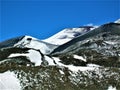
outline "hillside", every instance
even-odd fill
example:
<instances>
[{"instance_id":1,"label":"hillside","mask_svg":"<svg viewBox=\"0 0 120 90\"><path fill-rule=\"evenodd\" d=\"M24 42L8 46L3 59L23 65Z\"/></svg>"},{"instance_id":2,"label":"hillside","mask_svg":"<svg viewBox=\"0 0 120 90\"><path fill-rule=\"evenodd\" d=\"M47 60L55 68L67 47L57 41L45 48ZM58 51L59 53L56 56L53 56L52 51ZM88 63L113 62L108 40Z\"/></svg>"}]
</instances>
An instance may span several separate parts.
<instances>
[{"instance_id":1,"label":"hillside","mask_svg":"<svg viewBox=\"0 0 120 90\"><path fill-rule=\"evenodd\" d=\"M113 23L107 23L95 28L89 29L87 32L86 26L81 27L76 29L66 29L49 38L44 40L40 40L30 36L22 36L15 38L10 39L0 43L0 90L55 90L120 90L120 24L117 22ZM65 38L60 38L60 37L64 37ZM61 32L63 33L65 34L61 34ZM52 41L55 40L55 42Z\"/></svg>"}]
</instances>

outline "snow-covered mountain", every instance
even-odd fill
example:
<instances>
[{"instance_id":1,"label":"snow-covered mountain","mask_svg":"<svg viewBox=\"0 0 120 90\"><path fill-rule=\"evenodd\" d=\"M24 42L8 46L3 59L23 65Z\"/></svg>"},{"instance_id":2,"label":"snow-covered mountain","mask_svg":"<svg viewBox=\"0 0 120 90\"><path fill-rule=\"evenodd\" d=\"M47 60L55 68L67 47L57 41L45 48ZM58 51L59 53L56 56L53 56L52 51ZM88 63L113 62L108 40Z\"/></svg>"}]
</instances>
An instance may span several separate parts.
<instances>
[{"instance_id":1,"label":"snow-covered mountain","mask_svg":"<svg viewBox=\"0 0 120 90\"><path fill-rule=\"evenodd\" d=\"M16 38L10 39L6 41L0 43L0 48L10 47L14 47L27 48L32 48L38 50L40 50L43 54L47 54L51 52L51 51L57 47L57 45L54 45L40 40L30 36L25 35L27 36L21 36Z\"/></svg>"},{"instance_id":2,"label":"snow-covered mountain","mask_svg":"<svg viewBox=\"0 0 120 90\"><path fill-rule=\"evenodd\" d=\"M11 39L8 40L0 43L0 90L13 90L17 88L17 90L109 90L111 89L116 90L120 90L120 24L117 22L113 23L108 23L95 28L94 28L90 26L84 26L79 28L65 29L49 38L44 40L40 40L30 36L23 36Z\"/></svg>"},{"instance_id":3,"label":"snow-covered mountain","mask_svg":"<svg viewBox=\"0 0 120 90\"><path fill-rule=\"evenodd\" d=\"M48 54L54 49L58 46L56 45L54 45L40 40L30 36L25 36L23 39L14 45L16 47L20 47L33 48L39 50L44 54Z\"/></svg>"},{"instance_id":4,"label":"snow-covered mountain","mask_svg":"<svg viewBox=\"0 0 120 90\"><path fill-rule=\"evenodd\" d=\"M25 35L27 36L22 36L10 39L0 43L0 48L8 47L12 47L12 46L16 47L20 47L22 48L26 47L30 48L39 49L42 53L47 54L49 53L59 45L61 45L67 42L80 35L85 33L90 30L94 29L96 27L90 26L84 26L77 28L65 29L56 34L49 38L44 40L40 40L31 36Z\"/></svg>"},{"instance_id":5,"label":"snow-covered mountain","mask_svg":"<svg viewBox=\"0 0 120 90\"><path fill-rule=\"evenodd\" d=\"M119 19L115 21L115 23L119 23L120 25L120 19Z\"/></svg>"},{"instance_id":6,"label":"snow-covered mountain","mask_svg":"<svg viewBox=\"0 0 120 90\"><path fill-rule=\"evenodd\" d=\"M68 42L69 41L76 37L78 37L78 36L83 34L87 32L96 28L97 27L91 26L82 26L78 28L68 28L61 31L47 39L43 40L43 41L53 44L57 45L61 45Z\"/></svg>"},{"instance_id":7,"label":"snow-covered mountain","mask_svg":"<svg viewBox=\"0 0 120 90\"><path fill-rule=\"evenodd\" d=\"M0 43L0 48L8 47L12 47L12 46L16 47L25 48L25 47L29 48L33 48L39 50L44 54L48 54L52 52L54 49L60 45L61 45L68 42L69 41L75 38L75 37L79 37L78 36L83 34L89 31L94 29L96 27L90 26L82 26L78 28L65 29L56 34L49 38L44 40L40 40L31 36L25 35L27 36L22 36L14 38L4 41Z\"/></svg>"}]
</instances>

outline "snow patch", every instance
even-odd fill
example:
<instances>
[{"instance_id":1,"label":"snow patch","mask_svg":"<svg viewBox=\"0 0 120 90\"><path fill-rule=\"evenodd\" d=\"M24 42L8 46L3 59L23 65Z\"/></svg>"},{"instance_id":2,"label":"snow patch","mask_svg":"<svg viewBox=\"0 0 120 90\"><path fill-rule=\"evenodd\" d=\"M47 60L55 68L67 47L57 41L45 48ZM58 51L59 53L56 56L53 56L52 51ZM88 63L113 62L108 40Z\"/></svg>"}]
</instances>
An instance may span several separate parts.
<instances>
[{"instance_id":1,"label":"snow patch","mask_svg":"<svg viewBox=\"0 0 120 90\"><path fill-rule=\"evenodd\" d=\"M96 64L87 64L88 67L102 67Z\"/></svg>"},{"instance_id":2,"label":"snow patch","mask_svg":"<svg viewBox=\"0 0 120 90\"><path fill-rule=\"evenodd\" d=\"M42 61L41 58L43 57L41 55L38 51L32 50L27 51L30 53L27 55L29 58L31 62L35 63L35 66L37 66L41 65Z\"/></svg>"},{"instance_id":3,"label":"snow patch","mask_svg":"<svg viewBox=\"0 0 120 90\"><path fill-rule=\"evenodd\" d=\"M18 80L13 72L7 71L8 72L0 73L0 90L21 90L21 88L19 80Z\"/></svg>"},{"instance_id":4,"label":"snow patch","mask_svg":"<svg viewBox=\"0 0 120 90\"><path fill-rule=\"evenodd\" d=\"M72 56L76 59L77 59L81 60L85 62L86 62L86 58L85 60L82 56L74 55Z\"/></svg>"},{"instance_id":5,"label":"snow patch","mask_svg":"<svg viewBox=\"0 0 120 90\"><path fill-rule=\"evenodd\" d=\"M116 87L109 86L108 89L109 90L117 90Z\"/></svg>"},{"instance_id":6,"label":"snow patch","mask_svg":"<svg viewBox=\"0 0 120 90\"><path fill-rule=\"evenodd\" d=\"M92 67L88 67L76 66L70 65L66 65L64 66L70 68L68 69L74 72L78 72L80 70L81 71L94 70L96 68Z\"/></svg>"},{"instance_id":7,"label":"snow patch","mask_svg":"<svg viewBox=\"0 0 120 90\"><path fill-rule=\"evenodd\" d=\"M10 54L8 57L8 58L21 56L26 56L26 54L14 53L16 54Z\"/></svg>"},{"instance_id":8,"label":"snow patch","mask_svg":"<svg viewBox=\"0 0 120 90\"><path fill-rule=\"evenodd\" d=\"M40 65L42 61L41 58L41 54L37 51L33 50L29 50L28 53L24 54L17 53L13 54L12 53L9 57L8 55L8 58L21 56L25 56L29 58L31 62L35 63L35 67L36 66Z\"/></svg>"},{"instance_id":9,"label":"snow patch","mask_svg":"<svg viewBox=\"0 0 120 90\"><path fill-rule=\"evenodd\" d=\"M120 56L120 54L117 55Z\"/></svg>"},{"instance_id":10,"label":"snow patch","mask_svg":"<svg viewBox=\"0 0 120 90\"><path fill-rule=\"evenodd\" d=\"M61 70L58 71L62 74L63 74L65 73Z\"/></svg>"},{"instance_id":11,"label":"snow patch","mask_svg":"<svg viewBox=\"0 0 120 90\"><path fill-rule=\"evenodd\" d=\"M64 66L65 65L60 62L61 60L59 58L55 57L53 57L54 61L55 61L56 65L60 66Z\"/></svg>"},{"instance_id":12,"label":"snow patch","mask_svg":"<svg viewBox=\"0 0 120 90\"><path fill-rule=\"evenodd\" d=\"M52 58L51 58L47 56L45 56L45 60L48 61L49 66L50 65L55 65L55 64Z\"/></svg>"},{"instance_id":13,"label":"snow patch","mask_svg":"<svg viewBox=\"0 0 120 90\"><path fill-rule=\"evenodd\" d=\"M117 43L118 42L107 41L103 41L106 42L108 44L112 44L113 45Z\"/></svg>"},{"instance_id":14,"label":"snow patch","mask_svg":"<svg viewBox=\"0 0 120 90\"><path fill-rule=\"evenodd\" d=\"M86 66L88 67L77 66L69 65L65 65L60 62L62 60L58 59L60 58L54 57L54 59L57 65L60 66L66 67L70 70L74 72L78 72L80 70L81 71L92 70L96 69L96 67L92 67Z\"/></svg>"}]
</instances>

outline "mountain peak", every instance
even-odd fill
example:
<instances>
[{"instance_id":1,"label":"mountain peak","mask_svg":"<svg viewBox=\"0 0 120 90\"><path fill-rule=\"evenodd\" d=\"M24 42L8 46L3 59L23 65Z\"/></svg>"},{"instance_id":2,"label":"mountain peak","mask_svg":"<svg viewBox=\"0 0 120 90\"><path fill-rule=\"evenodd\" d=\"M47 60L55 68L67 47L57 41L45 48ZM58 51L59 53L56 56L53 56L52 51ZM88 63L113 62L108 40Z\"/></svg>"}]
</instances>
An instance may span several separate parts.
<instances>
[{"instance_id":1,"label":"mountain peak","mask_svg":"<svg viewBox=\"0 0 120 90\"><path fill-rule=\"evenodd\" d=\"M115 23L119 23L120 25L120 19L119 19L115 21Z\"/></svg>"},{"instance_id":2,"label":"mountain peak","mask_svg":"<svg viewBox=\"0 0 120 90\"><path fill-rule=\"evenodd\" d=\"M61 45L68 42L69 41L79 36L80 35L81 35L89 31L94 29L96 27L90 26L81 26L77 28L68 28L64 29L51 37L47 39L43 40L43 41L57 45Z\"/></svg>"}]
</instances>

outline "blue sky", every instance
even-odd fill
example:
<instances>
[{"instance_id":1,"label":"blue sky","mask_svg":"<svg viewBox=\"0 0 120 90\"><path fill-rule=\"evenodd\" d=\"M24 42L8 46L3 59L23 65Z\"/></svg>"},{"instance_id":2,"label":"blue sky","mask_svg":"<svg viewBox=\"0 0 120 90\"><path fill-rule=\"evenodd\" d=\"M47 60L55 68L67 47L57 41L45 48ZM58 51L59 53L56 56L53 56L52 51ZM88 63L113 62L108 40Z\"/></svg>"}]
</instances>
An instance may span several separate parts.
<instances>
[{"instance_id":1,"label":"blue sky","mask_svg":"<svg viewBox=\"0 0 120 90\"><path fill-rule=\"evenodd\" d=\"M0 41L1 41L14 37L24 35L30 35L37 38L42 39L48 38L49 37L65 28L77 27L91 23L96 24L94 25L99 25L116 20L119 18L120 18L120 0L2 0L0 3Z\"/></svg>"}]
</instances>

